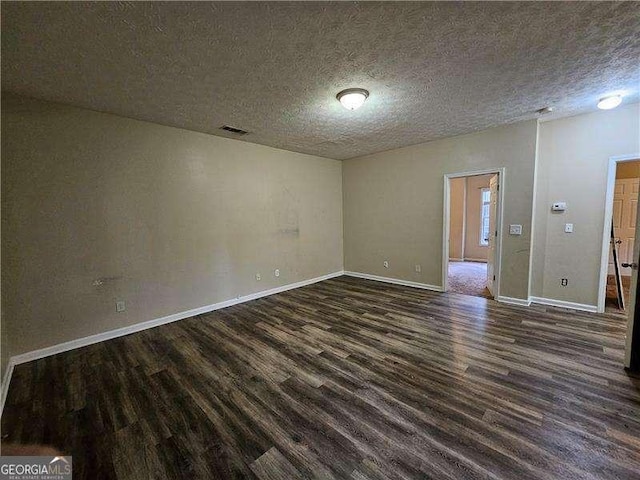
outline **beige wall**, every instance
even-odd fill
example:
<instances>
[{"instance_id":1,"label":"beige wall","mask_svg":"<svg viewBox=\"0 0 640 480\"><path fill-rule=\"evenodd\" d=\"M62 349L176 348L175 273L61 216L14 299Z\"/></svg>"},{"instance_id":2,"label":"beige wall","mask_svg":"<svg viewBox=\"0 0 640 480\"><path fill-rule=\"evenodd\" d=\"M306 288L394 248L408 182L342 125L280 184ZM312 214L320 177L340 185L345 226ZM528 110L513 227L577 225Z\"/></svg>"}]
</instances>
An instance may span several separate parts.
<instances>
[{"instance_id":1,"label":"beige wall","mask_svg":"<svg viewBox=\"0 0 640 480\"><path fill-rule=\"evenodd\" d=\"M523 299L528 297L529 260L533 186L537 125L535 121L528 121L471 134L422 144L343 161L345 264L347 270L418 282L429 285L441 286L442 279L443 181L444 174L506 167L506 177L503 183L506 198L504 216L505 224L515 223L523 225L523 236L509 236L506 228L503 235L501 295ZM415 264L422 265L422 273L415 273ZM383 260L391 262L388 269L383 267Z\"/></svg>"},{"instance_id":2,"label":"beige wall","mask_svg":"<svg viewBox=\"0 0 640 480\"><path fill-rule=\"evenodd\" d=\"M450 225L449 248L449 255L450 259L461 260L464 258L464 244L465 222L465 206L466 184L466 178L462 177L458 178L454 178L450 180Z\"/></svg>"},{"instance_id":3,"label":"beige wall","mask_svg":"<svg viewBox=\"0 0 640 480\"><path fill-rule=\"evenodd\" d=\"M480 175L466 178L466 209L465 242L464 257L468 260L487 260L487 256L488 246L480 245L481 206L481 188L489 188L489 182L493 175Z\"/></svg>"},{"instance_id":4,"label":"beige wall","mask_svg":"<svg viewBox=\"0 0 640 480\"><path fill-rule=\"evenodd\" d=\"M11 356L21 353L291 283L339 271L343 269L341 162L55 104L3 96L2 121L2 253L3 335L8 333ZM126 300L127 312L115 313L115 301ZM273 277L276 267L282 272L279 278ZM262 280L256 281L255 272L261 272ZM97 279L104 279L101 286L93 285Z\"/></svg>"},{"instance_id":5,"label":"beige wall","mask_svg":"<svg viewBox=\"0 0 640 480\"><path fill-rule=\"evenodd\" d=\"M640 109L638 103L615 109L541 123L539 137L539 153L537 175L532 283L531 294L535 296L592 305L597 304L604 218L604 209L608 163L609 157L640 152ZM551 213L551 203L566 200L568 208L565 213ZM564 223L574 223L574 234L564 234ZM568 287L560 287L560 278L569 278Z\"/></svg>"},{"instance_id":6,"label":"beige wall","mask_svg":"<svg viewBox=\"0 0 640 480\"><path fill-rule=\"evenodd\" d=\"M12 355L317 276L342 270L342 231L344 225L344 269L438 286L441 282L443 175L447 174L505 167L505 192L501 295L525 299L529 294L529 258L535 161L537 148L535 219L530 295L596 305L608 157L640 151L639 104L543 123L530 121L339 162L59 105L4 95L2 113L2 368ZM552 201L566 201L569 209L563 214L551 214ZM523 224L523 236L509 236L507 226L511 223ZM126 300L127 312L116 314L114 301ZM575 223L575 233L563 234L563 223ZM559 288L559 278L569 278L569 287ZM274 278L274 268L280 268L282 276ZM255 272L262 273L262 282L255 281Z\"/></svg>"}]
</instances>

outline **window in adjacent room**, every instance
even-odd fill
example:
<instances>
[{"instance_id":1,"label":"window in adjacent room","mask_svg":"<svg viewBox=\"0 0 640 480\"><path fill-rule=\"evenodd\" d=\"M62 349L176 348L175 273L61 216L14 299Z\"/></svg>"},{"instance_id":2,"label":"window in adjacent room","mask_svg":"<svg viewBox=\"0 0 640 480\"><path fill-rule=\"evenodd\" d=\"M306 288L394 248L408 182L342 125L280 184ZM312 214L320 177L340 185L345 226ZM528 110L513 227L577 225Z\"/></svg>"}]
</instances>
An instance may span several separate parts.
<instances>
[{"instance_id":1,"label":"window in adjacent room","mask_svg":"<svg viewBox=\"0 0 640 480\"><path fill-rule=\"evenodd\" d=\"M491 201L489 188L482 188L481 191L481 208L480 237L480 242L479 242L481 246L487 246L489 238L489 223L490 201Z\"/></svg>"}]
</instances>

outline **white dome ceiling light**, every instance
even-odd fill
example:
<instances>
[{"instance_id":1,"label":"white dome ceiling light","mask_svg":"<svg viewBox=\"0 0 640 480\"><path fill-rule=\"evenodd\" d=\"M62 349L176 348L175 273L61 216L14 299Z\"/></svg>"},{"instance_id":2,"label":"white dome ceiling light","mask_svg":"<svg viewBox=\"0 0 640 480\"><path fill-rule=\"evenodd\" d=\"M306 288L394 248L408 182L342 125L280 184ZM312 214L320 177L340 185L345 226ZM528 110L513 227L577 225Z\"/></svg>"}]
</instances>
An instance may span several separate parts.
<instances>
[{"instance_id":1,"label":"white dome ceiling light","mask_svg":"<svg viewBox=\"0 0 640 480\"><path fill-rule=\"evenodd\" d=\"M367 90L360 88L350 88L342 91L338 93L336 97L344 107L349 110L355 110L361 107L369 96L369 92Z\"/></svg>"},{"instance_id":2,"label":"white dome ceiling light","mask_svg":"<svg viewBox=\"0 0 640 480\"><path fill-rule=\"evenodd\" d=\"M599 109L607 110L612 109L620 105L622 101L622 95L612 95L600 99L597 105Z\"/></svg>"}]
</instances>

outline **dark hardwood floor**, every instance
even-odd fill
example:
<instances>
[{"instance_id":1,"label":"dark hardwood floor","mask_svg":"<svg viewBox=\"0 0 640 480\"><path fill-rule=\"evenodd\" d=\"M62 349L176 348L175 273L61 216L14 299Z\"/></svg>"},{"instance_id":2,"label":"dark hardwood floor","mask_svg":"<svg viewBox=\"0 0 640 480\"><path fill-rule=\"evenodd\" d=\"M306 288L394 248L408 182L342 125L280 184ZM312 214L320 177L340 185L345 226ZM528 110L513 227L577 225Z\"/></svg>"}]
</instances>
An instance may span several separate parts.
<instances>
[{"instance_id":1,"label":"dark hardwood floor","mask_svg":"<svg viewBox=\"0 0 640 480\"><path fill-rule=\"evenodd\" d=\"M330 479L640 479L640 379L622 370L625 317L618 315L597 315L538 307L511 307L482 298L431 292L346 277L342 277L18 366L14 373L2 421L4 441L48 443L73 456L75 479L228 479L232 478L289 479L317 478Z\"/></svg>"}]
</instances>

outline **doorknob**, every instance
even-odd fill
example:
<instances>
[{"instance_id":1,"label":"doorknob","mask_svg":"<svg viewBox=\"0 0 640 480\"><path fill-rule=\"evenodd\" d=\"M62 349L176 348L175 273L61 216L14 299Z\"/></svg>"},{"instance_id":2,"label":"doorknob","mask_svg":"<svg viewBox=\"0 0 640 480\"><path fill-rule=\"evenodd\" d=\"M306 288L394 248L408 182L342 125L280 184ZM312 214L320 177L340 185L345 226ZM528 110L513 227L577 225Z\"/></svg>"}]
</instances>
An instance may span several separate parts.
<instances>
[{"instance_id":1,"label":"doorknob","mask_svg":"<svg viewBox=\"0 0 640 480\"><path fill-rule=\"evenodd\" d=\"M635 270L639 269L638 268L638 264L636 263L621 263L621 266L625 268L631 268Z\"/></svg>"}]
</instances>

